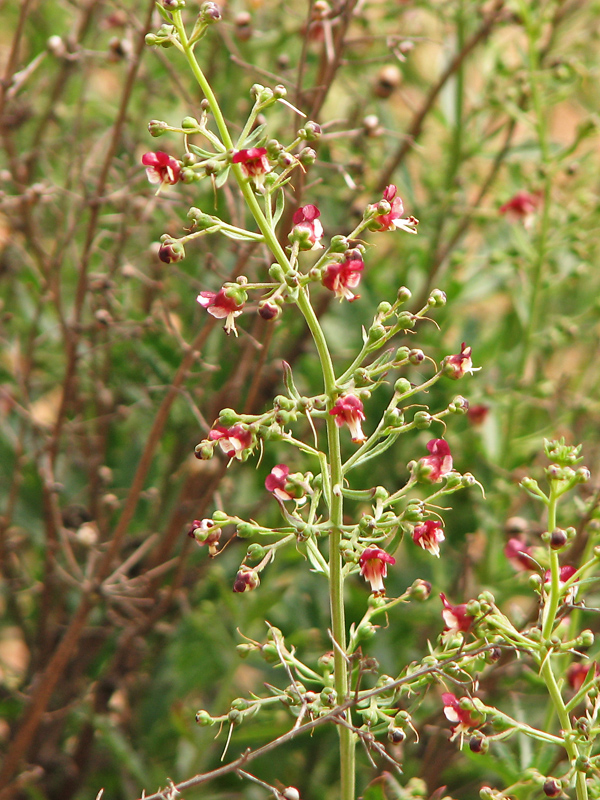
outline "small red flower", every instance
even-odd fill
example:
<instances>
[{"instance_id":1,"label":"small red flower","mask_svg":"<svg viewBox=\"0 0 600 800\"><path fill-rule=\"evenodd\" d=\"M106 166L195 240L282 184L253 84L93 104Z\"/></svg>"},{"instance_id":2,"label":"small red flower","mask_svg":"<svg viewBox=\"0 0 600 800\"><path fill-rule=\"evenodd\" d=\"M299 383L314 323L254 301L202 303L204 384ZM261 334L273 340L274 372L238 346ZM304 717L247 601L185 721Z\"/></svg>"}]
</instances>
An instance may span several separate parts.
<instances>
[{"instance_id":1,"label":"small red flower","mask_svg":"<svg viewBox=\"0 0 600 800\"><path fill-rule=\"evenodd\" d=\"M215 528L215 524L213 520L209 519L194 520L188 532L188 536L194 539L200 546L204 545L208 545L210 555L216 554L217 550L217 544L221 536L221 530L219 527Z\"/></svg>"},{"instance_id":2,"label":"small red flower","mask_svg":"<svg viewBox=\"0 0 600 800\"><path fill-rule=\"evenodd\" d=\"M367 438L363 432L361 427L361 423L365 418L362 401L353 394L348 394L337 399L329 414L335 416L335 420L338 427L342 427L346 423L351 433L352 441L356 443L363 443Z\"/></svg>"},{"instance_id":3,"label":"small red flower","mask_svg":"<svg viewBox=\"0 0 600 800\"><path fill-rule=\"evenodd\" d=\"M387 576L387 564L395 564L395 558L383 550L377 547L367 547L362 553L359 560L361 573L365 580L370 581L372 593L377 594L385 594L385 588L382 580Z\"/></svg>"},{"instance_id":4,"label":"small red flower","mask_svg":"<svg viewBox=\"0 0 600 800\"><path fill-rule=\"evenodd\" d=\"M419 460L419 477L423 480L431 482L437 482L441 481L442 477L452 470L453 462L448 443L442 439L435 439L429 441L426 446L430 455Z\"/></svg>"},{"instance_id":5,"label":"small red flower","mask_svg":"<svg viewBox=\"0 0 600 800\"><path fill-rule=\"evenodd\" d=\"M264 176L272 170L267 157L267 152L266 148L251 148L237 151L233 154L232 163L240 165L243 172L246 177L253 180L258 189L262 189L264 182Z\"/></svg>"},{"instance_id":6,"label":"small red flower","mask_svg":"<svg viewBox=\"0 0 600 800\"><path fill-rule=\"evenodd\" d=\"M242 593L256 589L260 584L260 579L258 573L254 570L244 565L242 565L236 576L233 587L233 593Z\"/></svg>"},{"instance_id":7,"label":"small red flower","mask_svg":"<svg viewBox=\"0 0 600 800\"><path fill-rule=\"evenodd\" d=\"M539 194L533 194L523 190L515 195L507 202L500 207L499 212L502 214L506 214L509 219L513 221L517 221L522 220L525 227L529 228L533 222L537 208L541 199Z\"/></svg>"},{"instance_id":8,"label":"small red flower","mask_svg":"<svg viewBox=\"0 0 600 800\"><path fill-rule=\"evenodd\" d=\"M461 352L458 354L447 356L442 363L442 369L444 374L448 377L454 380L458 380L466 374L472 374L482 368L474 368L471 359L472 348L463 342L461 345Z\"/></svg>"},{"instance_id":9,"label":"small red flower","mask_svg":"<svg viewBox=\"0 0 600 800\"><path fill-rule=\"evenodd\" d=\"M283 501L293 499L293 495L286 491L287 479L290 471L288 466L284 464L281 464L274 467L271 472L267 477L265 481L265 486L267 490L275 495L279 499Z\"/></svg>"},{"instance_id":10,"label":"small red flower","mask_svg":"<svg viewBox=\"0 0 600 800\"><path fill-rule=\"evenodd\" d=\"M325 287L334 292L340 300L345 299L351 302L358 299L358 295L354 294L351 290L357 288L360 282L362 272L364 269L364 262L361 258L351 257L347 257L345 261L341 263L331 263L325 269L322 276L322 282Z\"/></svg>"},{"instance_id":11,"label":"small red flower","mask_svg":"<svg viewBox=\"0 0 600 800\"><path fill-rule=\"evenodd\" d=\"M515 568L520 571L527 570L533 570L537 569L537 564L531 555L531 548L517 538L510 538L506 544L504 550L504 554Z\"/></svg>"},{"instance_id":12,"label":"small red flower","mask_svg":"<svg viewBox=\"0 0 600 800\"><path fill-rule=\"evenodd\" d=\"M181 167L179 162L176 159L161 151L145 153L142 157L142 162L146 169L146 173L149 181L154 184L159 183L176 184L180 178Z\"/></svg>"},{"instance_id":13,"label":"small red flower","mask_svg":"<svg viewBox=\"0 0 600 800\"><path fill-rule=\"evenodd\" d=\"M323 228L319 219L320 215L319 209L315 205L309 204L302 207L298 208L293 217L293 223L294 227L290 235L290 241L299 241L301 250L320 249L322 246L320 242L323 235Z\"/></svg>"},{"instance_id":14,"label":"small red flower","mask_svg":"<svg viewBox=\"0 0 600 800\"><path fill-rule=\"evenodd\" d=\"M417 233L418 220L412 216L406 218L402 218L404 211L403 203L401 199L397 194L397 187L392 184L386 187L383 193L383 199L391 205L391 209L389 213L376 216L374 221L379 224L377 229L381 232L396 229L401 229L407 232L415 234Z\"/></svg>"},{"instance_id":15,"label":"small red flower","mask_svg":"<svg viewBox=\"0 0 600 800\"><path fill-rule=\"evenodd\" d=\"M217 426L210 431L208 437L209 441L217 441L222 450L228 458L234 458L241 460L243 452L252 446L252 433L241 425L235 425L230 428L226 428L222 426Z\"/></svg>"},{"instance_id":16,"label":"small red flower","mask_svg":"<svg viewBox=\"0 0 600 800\"><path fill-rule=\"evenodd\" d=\"M445 625L445 630L454 633L461 632L468 632L472 626L473 618L466 613L467 609L467 604L461 604L454 606L448 602L444 593L439 593L444 607L442 611L442 615Z\"/></svg>"},{"instance_id":17,"label":"small red flower","mask_svg":"<svg viewBox=\"0 0 600 800\"><path fill-rule=\"evenodd\" d=\"M443 529L439 522L432 520L426 520L424 523L414 528L412 534L413 541L418 545L438 558L440 554L439 545L445 538Z\"/></svg>"},{"instance_id":18,"label":"small red flower","mask_svg":"<svg viewBox=\"0 0 600 800\"><path fill-rule=\"evenodd\" d=\"M453 723L452 730L453 731L451 739L454 739L457 735L467 733L470 729L476 728L482 721L472 714L470 710L462 707L461 702L453 693L447 692L442 694L442 700L444 704L444 713L447 719Z\"/></svg>"},{"instance_id":19,"label":"small red flower","mask_svg":"<svg viewBox=\"0 0 600 800\"><path fill-rule=\"evenodd\" d=\"M237 336L237 331L234 319L241 314L243 309L244 303L240 303L237 299L229 294L226 289L222 288L218 292L204 291L199 294L196 299L199 304L206 308L209 314L218 319L226 319L224 329L228 335L232 332Z\"/></svg>"}]
</instances>

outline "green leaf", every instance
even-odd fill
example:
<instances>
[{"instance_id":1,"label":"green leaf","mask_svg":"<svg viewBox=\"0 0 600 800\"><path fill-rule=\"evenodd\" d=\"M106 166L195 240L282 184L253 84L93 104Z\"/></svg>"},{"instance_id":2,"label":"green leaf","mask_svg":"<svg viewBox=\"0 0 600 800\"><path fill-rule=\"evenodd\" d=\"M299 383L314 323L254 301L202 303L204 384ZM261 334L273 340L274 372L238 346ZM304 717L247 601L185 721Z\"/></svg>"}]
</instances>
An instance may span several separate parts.
<instances>
[{"instance_id":1,"label":"green leaf","mask_svg":"<svg viewBox=\"0 0 600 800\"><path fill-rule=\"evenodd\" d=\"M247 137L239 148L240 149L248 149L257 145L263 137L264 132L266 128L266 124L262 124L255 128L248 137Z\"/></svg>"},{"instance_id":2,"label":"green leaf","mask_svg":"<svg viewBox=\"0 0 600 800\"><path fill-rule=\"evenodd\" d=\"M283 213L285 206L285 198L283 190L280 188L277 193L276 199L276 203L275 212L273 216L273 225L277 225Z\"/></svg>"},{"instance_id":3,"label":"green leaf","mask_svg":"<svg viewBox=\"0 0 600 800\"><path fill-rule=\"evenodd\" d=\"M222 187L227 181L230 169L230 166L227 166L226 168L219 172L216 178L215 184L217 188Z\"/></svg>"}]
</instances>

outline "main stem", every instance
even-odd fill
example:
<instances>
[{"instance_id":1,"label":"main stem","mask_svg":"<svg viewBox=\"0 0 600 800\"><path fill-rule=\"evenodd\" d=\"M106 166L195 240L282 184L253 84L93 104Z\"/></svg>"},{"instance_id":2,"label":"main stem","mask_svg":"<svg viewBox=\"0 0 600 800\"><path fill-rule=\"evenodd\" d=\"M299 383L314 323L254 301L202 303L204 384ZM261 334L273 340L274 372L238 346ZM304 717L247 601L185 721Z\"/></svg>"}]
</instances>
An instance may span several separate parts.
<instances>
[{"instance_id":1,"label":"main stem","mask_svg":"<svg viewBox=\"0 0 600 800\"><path fill-rule=\"evenodd\" d=\"M338 704L344 703L349 697L349 667L346 652L347 645L343 591L342 561L340 548L343 519L343 498L342 494L343 476L339 431L332 415L328 415L326 421L329 459L330 496L327 498L332 526L329 549L331 630L334 642L334 682ZM297 304L306 321L315 342L324 378L324 389L328 399L328 411L332 408L337 396L337 390L334 369L324 334L312 307L307 289L301 287ZM181 13L177 10L173 15L173 20L179 35L183 51L194 75L209 104L224 145L230 150L234 146L218 102L194 55L181 20ZM246 202L269 248L279 264L286 272L291 268L289 260L259 204L252 188L237 164L232 164L232 171ZM345 725L339 725L341 787L340 800L355 800L355 736L351 728L351 712L348 708L345 713Z\"/></svg>"}]
</instances>

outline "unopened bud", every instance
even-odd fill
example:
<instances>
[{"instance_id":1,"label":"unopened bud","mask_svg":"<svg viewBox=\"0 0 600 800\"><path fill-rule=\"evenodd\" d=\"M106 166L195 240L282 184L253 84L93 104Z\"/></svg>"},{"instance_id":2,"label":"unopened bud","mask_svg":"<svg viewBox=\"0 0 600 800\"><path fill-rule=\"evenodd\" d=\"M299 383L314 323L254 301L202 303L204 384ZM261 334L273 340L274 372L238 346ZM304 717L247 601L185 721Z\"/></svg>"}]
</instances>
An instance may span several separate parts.
<instances>
[{"instance_id":1,"label":"unopened bud","mask_svg":"<svg viewBox=\"0 0 600 800\"><path fill-rule=\"evenodd\" d=\"M562 788L560 783L556 779L552 778L547 778L543 785L543 790L545 795L552 798L557 797L562 793Z\"/></svg>"},{"instance_id":2,"label":"unopened bud","mask_svg":"<svg viewBox=\"0 0 600 800\"><path fill-rule=\"evenodd\" d=\"M282 307L277 303L269 299L259 301L258 310L259 315L266 321L272 321L278 319L282 313Z\"/></svg>"},{"instance_id":3,"label":"unopened bud","mask_svg":"<svg viewBox=\"0 0 600 800\"><path fill-rule=\"evenodd\" d=\"M422 602L428 599L432 590L432 584L422 579L416 579L411 586L409 592L409 596L413 599Z\"/></svg>"},{"instance_id":4,"label":"unopened bud","mask_svg":"<svg viewBox=\"0 0 600 800\"><path fill-rule=\"evenodd\" d=\"M209 726L213 724L213 720L210 714L205 710L197 710L195 717L195 722L201 726Z\"/></svg>"},{"instance_id":5,"label":"unopened bud","mask_svg":"<svg viewBox=\"0 0 600 800\"><path fill-rule=\"evenodd\" d=\"M281 793L281 797L285 800L300 800L300 794L297 788L291 786L285 788Z\"/></svg>"},{"instance_id":6,"label":"unopened bud","mask_svg":"<svg viewBox=\"0 0 600 800\"><path fill-rule=\"evenodd\" d=\"M306 147L299 153L298 159L303 166L309 166L315 163L317 155L315 151L312 148Z\"/></svg>"},{"instance_id":7,"label":"unopened bud","mask_svg":"<svg viewBox=\"0 0 600 800\"><path fill-rule=\"evenodd\" d=\"M550 535L550 539L549 543L552 550L559 550L563 548L568 542L568 538L567 534L564 530L559 528L555 528Z\"/></svg>"},{"instance_id":8,"label":"unopened bud","mask_svg":"<svg viewBox=\"0 0 600 800\"><path fill-rule=\"evenodd\" d=\"M472 752L478 754L484 754L488 752L489 748L489 740L485 737L481 735L473 735L469 741L469 747Z\"/></svg>"},{"instance_id":9,"label":"unopened bud","mask_svg":"<svg viewBox=\"0 0 600 800\"><path fill-rule=\"evenodd\" d=\"M412 349L409 354L409 360L411 364L416 365L420 364L425 360L425 356L422 350L416 349Z\"/></svg>"},{"instance_id":10,"label":"unopened bud","mask_svg":"<svg viewBox=\"0 0 600 800\"><path fill-rule=\"evenodd\" d=\"M168 264L171 263L176 263L183 260L185 257L185 249L183 244L179 241L167 238L162 243L158 251L158 256L161 261Z\"/></svg>"},{"instance_id":11,"label":"unopened bud","mask_svg":"<svg viewBox=\"0 0 600 800\"><path fill-rule=\"evenodd\" d=\"M159 120L151 120L148 124L148 130L151 136L157 138L163 135L166 131L168 127L167 123L163 121Z\"/></svg>"},{"instance_id":12,"label":"unopened bud","mask_svg":"<svg viewBox=\"0 0 600 800\"><path fill-rule=\"evenodd\" d=\"M213 24L221 20L221 13L219 8L215 2L206 2L201 5L199 18L206 24Z\"/></svg>"},{"instance_id":13,"label":"unopened bud","mask_svg":"<svg viewBox=\"0 0 600 800\"><path fill-rule=\"evenodd\" d=\"M391 743L397 744L402 743L406 738L406 734L401 728L393 727L388 730L388 738Z\"/></svg>"}]
</instances>

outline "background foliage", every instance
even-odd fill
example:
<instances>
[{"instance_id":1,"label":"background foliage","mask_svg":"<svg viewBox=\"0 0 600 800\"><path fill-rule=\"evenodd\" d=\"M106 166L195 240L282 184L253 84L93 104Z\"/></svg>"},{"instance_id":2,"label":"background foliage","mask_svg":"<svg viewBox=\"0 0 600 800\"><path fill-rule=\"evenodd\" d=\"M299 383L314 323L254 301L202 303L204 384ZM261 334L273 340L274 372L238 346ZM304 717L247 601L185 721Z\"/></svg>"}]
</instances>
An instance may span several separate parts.
<instances>
[{"instance_id":1,"label":"background foliage","mask_svg":"<svg viewBox=\"0 0 600 800\"><path fill-rule=\"evenodd\" d=\"M170 187L155 197L139 162L142 154L157 147L145 128L151 117L177 125L201 100L176 55L144 47L143 34L159 25L153 2L3 0L1 11L0 291L2 351L0 365L0 743L5 758L0 777L11 797L54 798L87 797L104 787L108 797L125 799L218 765L225 739L193 723L197 707L221 714L233 698L284 679L257 658L241 662L234 649L242 634L262 640L266 618L305 653L326 651L327 590L292 551L277 561L256 593L234 597L230 585L246 546L238 540L214 563L184 535L190 522L222 506L264 521L276 514L264 488L264 476L285 457L273 447L259 467L193 459L193 450L223 406L257 412L282 387L281 359L293 364L299 385L314 390L320 380L308 335L298 318L270 325L251 313L242 317L240 339L226 338L193 298L241 272L263 275L269 259L262 249L214 237L189 248L185 262L165 266L156 257L158 236L181 234L189 204L212 212L216 201L210 184ZM525 619L536 611L525 584L502 555L508 529L534 539L543 528L538 511L516 487L522 475L541 472L537 457L544 436L583 442L586 463L597 476L599 408L598 338L598 48L600 5L582 0L346 2L337 4L229 3L222 22L201 45L204 66L230 123L245 117L252 83L285 84L289 99L324 128L315 166L294 180L288 204L318 203L327 234L343 233L391 180L398 185L406 210L420 219L419 237L371 235L360 301L338 306L324 289L318 308L339 360L349 353L381 300L392 300L401 283L412 289L414 311L435 285L447 293L449 304L419 328L419 345L438 361L468 341L481 372L457 388L487 415L455 419L448 434L457 468L474 473L487 491L457 495L446 520L447 539L439 562L404 542L387 585L392 596L420 577L433 582L430 601L394 616L371 650L390 675L424 653L424 643L441 632L439 590L458 603L491 588L500 606ZM481 783L511 782L532 757L521 740L506 746L501 769L485 755L467 759L450 743L439 697L429 692L421 708L420 741L403 744L404 779L422 777L431 793L444 784L456 798L476 797ZM256 765L256 775L298 786L303 797L334 797L337 765L332 730L319 729L299 746L293 742ZM482 697L503 696L514 716L531 714L536 679L510 662L482 686ZM400 443L368 478L392 488L407 479L406 463L424 454L427 431ZM287 731L290 719L282 708L235 732L235 753ZM265 792L230 776L195 793L204 797L263 797ZM358 783L373 796L405 797L364 758ZM520 190L537 198L531 224L499 211ZM299 118L280 106L268 118L270 135L291 138ZM589 484L571 511L584 539L597 523L588 503ZM361 617L367 590L357 579L349 599L350 621ZM441 381L427 399L433 409L449 402L457 386ZM239 199L225 190L214 213L240 219ZM180 142L166 136L159 147L177 155ZM584 626L598 628L591 612ZM427 361L414 375L428 376Z\"/></svg>"}]
</instances>

